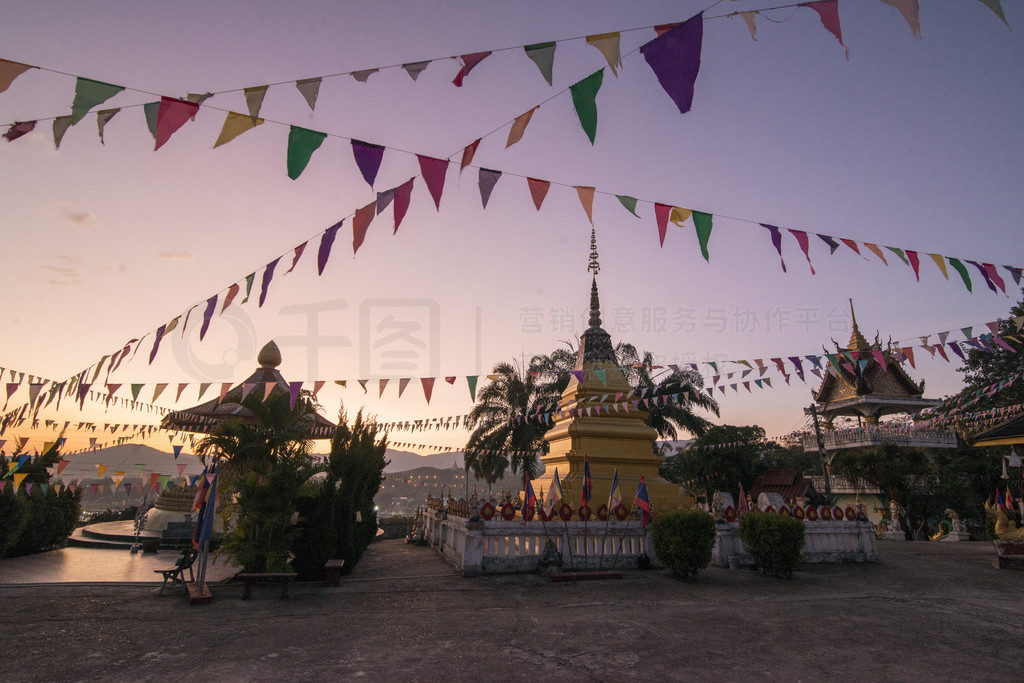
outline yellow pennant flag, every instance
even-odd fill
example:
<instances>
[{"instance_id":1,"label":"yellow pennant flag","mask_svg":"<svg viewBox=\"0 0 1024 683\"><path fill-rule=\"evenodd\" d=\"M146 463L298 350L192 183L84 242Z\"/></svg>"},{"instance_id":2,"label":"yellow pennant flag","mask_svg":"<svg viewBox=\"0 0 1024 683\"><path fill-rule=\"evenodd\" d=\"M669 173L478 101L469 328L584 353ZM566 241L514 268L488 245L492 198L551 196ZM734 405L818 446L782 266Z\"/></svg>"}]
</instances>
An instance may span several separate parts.
<instances>
[{"instance_id":1,"label":"yellow pennant flag","mask_svg":"<svg viewBox=\"0 0 1024 683\"><path fill-rule=\"evenodd\" d=\"M621 67L621 60L619 44L620 40L620 34L616 32L586 36L586 42L600 51L605 58L614 75L617 77L617 67Z\"/></svg>"},{"instance_id":2,"label":"yellow pennant flag","mask_svg":"<svg viewBox=\"0 0 1024 683\"><path fill-rule=\"evenodd\" d=\"M105 472L108 468L109 467L105 465L101 465L97 464L98 472L98 478L102 478L103 477Z\"/></svg>"},{"instance_id":3,"label":"yellow pennant flag","mask_svg":"<svg viewBox=\"0 0 1024 683\"><path fill-rule=\"evenodd\" d=\"M938 267L942 273L945 279L949 280L945 260L943 256L939 254L929 254Z\"/></svg>"},{"instance_id":4,"label":"yellow pennant flag","mask_svg":"<svg viewBox=\"0 0 1024 683\"><path fill-rule=\"evenodd\" d=\"M669 221L677 226L681 227L684 222L689 219L692 214L691 210L686 209L679 207L672 207L669 218Z\"/></svg>"},{"instance_id":5,"label":"yellow pennant flag","mask_svg":"<svg viewBox=\"0 0 1024 683\"><path fill-rule=\"evenodd\" d=\"M251 116L229 111L219 136L215 143L214 148L218 147L229 142L241 134L255 127L264 123L264 118L257 118L253 119Z\"/></svg>"},{"instance_id":6,"label":"yellow pennant flag","mask_svg":"<svg viewBox=\"0 0 1024 683\"><path fill-rule=\"evenodd\" d=\"M27 473L19 473L13 475L15 490L16 492L24 480L28 475Z\"/></svg>"}]
</instances>

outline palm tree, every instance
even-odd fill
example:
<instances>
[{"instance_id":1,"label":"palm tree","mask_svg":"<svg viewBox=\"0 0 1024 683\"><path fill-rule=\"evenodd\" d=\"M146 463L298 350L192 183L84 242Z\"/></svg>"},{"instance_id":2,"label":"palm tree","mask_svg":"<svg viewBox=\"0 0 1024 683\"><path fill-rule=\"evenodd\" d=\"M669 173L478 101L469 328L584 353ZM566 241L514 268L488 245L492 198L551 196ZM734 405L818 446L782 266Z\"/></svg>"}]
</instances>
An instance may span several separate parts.
<instances>
[{"instance_id":1,"label":"palm tree","mask_svg":"<svg viewBox=\"0 0 1024 683\"><path fill-rule=\"evenodd\" d=\"M525 419L529 415L558 400L567 383L569 375L561 371L561 365L569 356L568 352L557 353L550 356L535 356L526 370L517 363L500 362L494 367L491 374L492 380L478 395L476 404L469 415L469 426L474 429L467 442L465 452L465 467L467 474L471 470L478 479L484 479L490 485L502 477L510 464L513 472L521 471L533 478L538 472L539 462L535 452L545 448L544 434L549 427L540 421Z\"/></svg>"},{"instance_id":2,"label":"palm tree","mask_svg":"<svg viewBox=\"0 0 1024 683\"><path fill-rule=\"evenodd\" d=\"M721 414L716 400L702 392L703 381L699 373L689 368L674 370L656 380L652 373L655 366L653 356L649 351L640 356L633 345L619 342L615 350L619 365L624 369L628 383L638 392L653 388L652 396L679 395L677 400L665 402L652 402L648 408L647 424L655 429L662 439L676 440L679 427L698 437L702 436L714 425L708 420L694 413L694 407L711 412L717 417Z\"/></svg>"}]
</instances>

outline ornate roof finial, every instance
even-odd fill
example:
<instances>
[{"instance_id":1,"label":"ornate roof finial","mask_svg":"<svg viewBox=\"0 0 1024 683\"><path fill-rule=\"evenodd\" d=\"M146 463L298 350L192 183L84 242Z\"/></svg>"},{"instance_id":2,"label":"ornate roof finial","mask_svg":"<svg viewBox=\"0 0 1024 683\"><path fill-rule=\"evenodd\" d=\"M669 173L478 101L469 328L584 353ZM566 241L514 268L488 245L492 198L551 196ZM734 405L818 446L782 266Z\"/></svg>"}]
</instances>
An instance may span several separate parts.
<instances>
[{"instance_id":1,"label":"ornate roof finial","mask_svg":"<svg viewBox=\"0 0 1024 683\"><path fill-rule=\"evenodd\" d=\"M589 261L587 269L594 272L595 277L600 269L600 265L598 259L598 255L596 241L596 233L594 227L592 227L590 248Z\"/></svg>"},{"instance_id":2,"label":"ornate roof finial","mask_svg":"<svg viewBox=\"0 0 1024 683\"><path fill-rule=\"evenodd\" d=\"M850 340L848 346L849 350L858 352L867 350L871 347L860 331L855 316L852 298L849 298L850 303L852 324L852 331Z\"/></svg>"}]
</instances>

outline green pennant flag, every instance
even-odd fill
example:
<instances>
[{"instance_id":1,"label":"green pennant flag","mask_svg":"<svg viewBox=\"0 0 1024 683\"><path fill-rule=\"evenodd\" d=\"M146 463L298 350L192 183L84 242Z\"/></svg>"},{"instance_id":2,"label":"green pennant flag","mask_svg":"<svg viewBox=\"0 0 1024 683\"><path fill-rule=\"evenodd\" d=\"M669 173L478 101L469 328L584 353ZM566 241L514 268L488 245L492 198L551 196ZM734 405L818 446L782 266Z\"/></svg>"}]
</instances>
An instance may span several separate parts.
<instances>
[{"instance_id":1,"label":"green pennant flag","mask_svg":"<svg viewBox=\"0 0 1024 683\"><path fill-rule=\"evenodd\" d=\"M1001 19L1007 26L1009 29L1009 25L1002 8L1000 0L979 0Z\"/></svg>"},{"instance_id":2,"label":"green pennant flag","mask_svg":"<svg viewBox=\"0 0 1024 683\"><path fill-rule=\"evenodd\" d=\"M709 262L708 241L713 228L712 221L712 215L697 211L693 211L692 216L696 230L702 254L706 261Z\"/></svg>"},{"instance_id":3,"label":"green pennant flag","mask_svg":"<svg viewBox=\"0 0 1024 683\"><path fill-rule=\"evenodd\" d=\"M467 376L467 381L472 400L475 402L476 391L478 376L472 375L474 376Z\"/></svg>"},{"instance_id":4,"label":"green pennant flag","mask_svg":"<svg viewBox=\"0 0 1024 683\"><path fill-rule=\"evenodd\" d=\"M546 42L524 46L525 53L536 65L550 86L553 82L553 59L556 46L556 42Z\"/></svg>"},{"instance_id":5,"label":"green pennant flag","mask_svg":"<svg viewBox=\"0 0 1024 683\"><path fill-rule=\"evenodd\" d=\"M965 265L960 260L951 257L947 257L949 262L960 275L968 291L972 293L972 285L968 271Z\"/></svg>"},{"instance_id":6,"label":"green pennant flag","mask_svg":"<svg viewBox=\"0 0 1024 683\"><path fill-rule=\"evenodd\" d=\"M154 139L156 138L158 117L160 101L143 104L143 108L148 130Z\"/></svg>"},{"instance_id":7,"label":"green pennant flag","mask_svg":"<svg viewBox=\"0 0 1024 683\"><path fill-rule=\"evenodd\" d=\"M122 86L114 85L80 77L77 78L76 91L72 106L71 125L77 124L93 107L104 102L126 88Z\"/></svg>"},{"instance_id":8,"label":"green pennant flag","mask_svg":"<svg viewBox=\"0 0 1024 683\"><path fill-rule=\"evenodd\" d=\"M895 254L903 261L905 265L910 266L910 262L902 249L893 247L886 246L886 248Z\"/></svg>"},{"instance_id":9,"label":"green pennant flag","mask_svg":"<svg viewBox=\"0 0 1024 683\"><path fill-rule=\"evenodd\" d=\"M255 275L255 271L246 276L246 293L244 299L239 303L242 304L246 303L249 299L252 288L254 281Z\"/></svg>"},{"instance_id":10,"label":"green pennant flag","mask_svg":"<svg viewBox=\"0 0 1024 683\"><path fill-rule=\"evenodd\" d=\"M570 88L573 104L581 124L592 144L595 142L597 119L596 96L602 84L604 70L602 69L574 84Z\"/></svg>"},{"instance_id":11,"label":"green pennant flag","mask_svg":"<svg viewBox=\"0 0 1024 683\"><path fill-rule=\"evenodd\" d=\"M639 218L639 216L636 212L637 198L623 195L616 195L616 197L627 211L628 211L633 215Z\"/></svg>"},{"instance_id":12,"label":"green pennant flag","mask_svg":"<svg viewBox=\"0 0 1024 683\"><path fill-rule=\"evenodd\" d=\"M133 401L138 401L138 396L144 384L138 383L132 383L131 386L131 393Z\"/></svg>"},{"instance_id":13,"label":"green pennant flag","mask_svg":"<svg viewBox=\"0 0 1024 683\"><path fill-rule=\"evenodd\" d=\"M298 178L304 170L312 155L321 145L326 137L326 133L311 130L292 125L289 133L287 155L287 162L288 176L294 180Z\"/></svg>"}]
</instances>

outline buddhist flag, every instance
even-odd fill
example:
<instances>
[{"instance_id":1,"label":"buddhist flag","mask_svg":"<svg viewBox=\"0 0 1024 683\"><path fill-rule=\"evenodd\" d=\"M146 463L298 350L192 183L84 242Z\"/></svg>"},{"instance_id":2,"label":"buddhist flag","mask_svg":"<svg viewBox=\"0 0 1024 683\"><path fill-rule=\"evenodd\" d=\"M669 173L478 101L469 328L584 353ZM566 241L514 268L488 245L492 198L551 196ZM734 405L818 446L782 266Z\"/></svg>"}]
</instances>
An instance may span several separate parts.
<instances>
[{"instance_id":1,"label":"buddhist flag","mask_svg":"<svg viewBox=\"0 0 1024 683\"><path fill-rule=\"evenodd\" d=\"M569 87L574 107L582 127L593 145L596 135L597 117L596 96L602 84L603 78L603 68Z\"/></svg>"},{"instance_id":2,"label":"buddhist flag","mask_svg":"<svg viewBox=\"0 0 1024 683\"><path fill-rule=\"evenodd\" d=\"M554 476L547 493L547 502L553 515L556 510L562 498L562 492L557 467Z\"/></svg>"},{"instance_id":3,"label":"buddhist flag","mask_svg":"<svg viewBox=\"0 0 1024 683\"><path fill-rule=\"evenodd\" d=\"M17 77L26 71L37 67L2 59L0 59L0 93L5 92Z\"/></svg>"},{"instance_id":4,"label":"buddhist flag","mask_svg":"<svg viewBox=\"0 0 1024 683\"><path fill-rule=\"evenodd\" d=\"M547 42L523 46L527 56L534 62L549 85L553 84L553 61L556 44L555 42Z\"/></svg>"},{"instance_id":5,"label":"buddhist flag","mask_svg":"<svg viewBox=\"0 0 1024 683\"><path fill-rule=\"evenodd\" d=\"M326 133L316 131L292 125L289 133L287 153L287 166L288 176L294 180L302 174L312 155L322 144L326 137Z\"/></svg>"},{"instance_id":6,"label":"buddhist flag","mask_svg":"<svg viewBox=\"0 0 1024 683\"><path fill-rule=\"evenodd\" d=\"M156 151L167 142L172 135L198 112L199 104L162 96L157 116L157 122L155 146Z\"/></svg>"},{"instance_id":7,"label":"buddhist flag","mask_svg":"<svg viewBox=\"0 0 1024 683\"><path fill-rule=\"evenodd\" d=\"M703 15L700 13L644 45L640 49L645 59L654 72L660 84L676 105L682 115L691 109L694 92L695 81L700 68L703 26Z\"/></svg>"},{"instance_id":8,"label":"buddhist flag","mask_svg":"<svg viewBox=\"0 0 1024 683\"><path fill-rule=\"evenodd\" d=\"M78 77L76 84L76 91L72 106L71 122L72 126L82 120L89 110L114 96L125 89L125 87L101 82L86 78Z\"/></svg>"},{"instance_id":9,"label":"buddhist flag","mask_svg":"<svg viewBox=\"0 0 1024 683\"><path fill-rule=\"evenodd\" d=\"M617 467L614 471L613 480L609 495L608 506L609 512L615 509L621 502L621 495L619 489Z\"/></svg>"}]
</instances>

